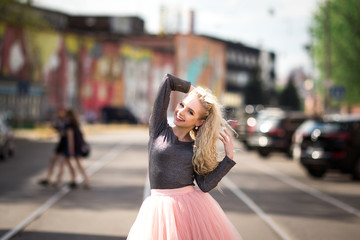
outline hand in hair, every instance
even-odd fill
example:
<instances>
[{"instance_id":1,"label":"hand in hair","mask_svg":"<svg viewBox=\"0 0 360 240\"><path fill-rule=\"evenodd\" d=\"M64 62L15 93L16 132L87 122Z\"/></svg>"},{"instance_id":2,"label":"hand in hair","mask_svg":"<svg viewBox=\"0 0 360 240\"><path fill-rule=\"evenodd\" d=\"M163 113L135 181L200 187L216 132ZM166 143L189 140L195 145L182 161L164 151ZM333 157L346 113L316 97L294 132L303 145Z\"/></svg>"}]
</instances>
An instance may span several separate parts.
<instances>
[{"instance_id":1,"label":"hand in hair","mask_svg":"<svg viewBox=\"0 0 360 240\"><path fill-rule=\"evenodd\" d=\"M225 153L229 158L233 160L233 151L234 153L233 147L233 143L231 135L224 129L224 132L220 132L220 134L219 139L223 142L225 151Z\"/></svg>"}]
</instances>

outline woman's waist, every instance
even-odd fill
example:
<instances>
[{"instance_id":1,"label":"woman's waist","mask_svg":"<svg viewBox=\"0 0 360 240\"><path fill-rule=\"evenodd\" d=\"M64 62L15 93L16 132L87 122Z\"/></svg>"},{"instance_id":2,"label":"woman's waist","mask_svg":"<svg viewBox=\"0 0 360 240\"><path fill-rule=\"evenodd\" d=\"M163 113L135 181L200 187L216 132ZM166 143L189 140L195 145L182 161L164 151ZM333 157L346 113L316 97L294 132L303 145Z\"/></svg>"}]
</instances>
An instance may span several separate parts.
<instances>
[{"instance_id":1,"label":"woman's waist","mask_svg":"<svg viewBox=\"0 0 360 240\"><path fill-rule=\"evenodd\" d=\"M191 185L187 186L178 188L166 189L151 189L151 195L154 196L168 196L183 195L194 191L195 190L193 185Z\"/></svg>"},{"instance_id":2,"label":"woman's waist","mask_svg":"<svg viewBox=\"0 0 360 240\"><path fill-rule=\"evenodd\" d=\"M188 186L193 186L194 184L194 177L193 172L187 172L171 170L159 171L159 167L155 170L149 172L149 177L151 189L177 189L182 188Z\"/></svg>"}]
</instances>

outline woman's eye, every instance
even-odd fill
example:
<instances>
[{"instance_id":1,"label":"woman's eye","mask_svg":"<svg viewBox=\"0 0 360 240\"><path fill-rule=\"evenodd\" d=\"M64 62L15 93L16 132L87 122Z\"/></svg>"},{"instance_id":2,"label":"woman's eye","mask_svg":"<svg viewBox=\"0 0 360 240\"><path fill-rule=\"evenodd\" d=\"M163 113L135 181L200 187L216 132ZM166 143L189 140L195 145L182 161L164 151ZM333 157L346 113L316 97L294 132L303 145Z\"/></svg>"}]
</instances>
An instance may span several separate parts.
<instances>
[{"instance_id":1,"label":"woman's eye","mask_svg":"<svg viewBox=\"0 0 360 240\"><path fill-rule=\"evenodd\" d=\"M191 111L188 112L192 115L193 115L195 114Z\"/></svg>"},{"instance_id":2,"label":"woman's eye","mask_svg":"<svg viewBox=\"0 0 360 240\"><path fill-rule=\"evenodd\" d=\"M179 103L180 106L183 107L184 107L184 104L183 103Z\"/></svg>"}]
</instances>

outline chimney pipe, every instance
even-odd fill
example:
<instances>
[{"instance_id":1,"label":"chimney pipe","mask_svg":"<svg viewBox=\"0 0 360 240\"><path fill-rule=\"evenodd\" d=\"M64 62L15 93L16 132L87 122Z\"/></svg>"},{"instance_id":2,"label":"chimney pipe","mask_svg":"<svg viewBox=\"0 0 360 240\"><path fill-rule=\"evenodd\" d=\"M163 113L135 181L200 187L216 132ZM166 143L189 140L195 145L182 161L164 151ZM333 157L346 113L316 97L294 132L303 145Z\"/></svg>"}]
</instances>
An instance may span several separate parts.
<instances>
[{"instance_id":1,"label":"chimney pipe","mask_svg":"<svg viewBox=\"0 0 360 240\"><path fill-rule=\"evenodd\" d=\"M195 12L194 10L190 10L190 25L189 34L193 34L195 33L194 29L195 25Z\"/></svg>"}]
</instances>

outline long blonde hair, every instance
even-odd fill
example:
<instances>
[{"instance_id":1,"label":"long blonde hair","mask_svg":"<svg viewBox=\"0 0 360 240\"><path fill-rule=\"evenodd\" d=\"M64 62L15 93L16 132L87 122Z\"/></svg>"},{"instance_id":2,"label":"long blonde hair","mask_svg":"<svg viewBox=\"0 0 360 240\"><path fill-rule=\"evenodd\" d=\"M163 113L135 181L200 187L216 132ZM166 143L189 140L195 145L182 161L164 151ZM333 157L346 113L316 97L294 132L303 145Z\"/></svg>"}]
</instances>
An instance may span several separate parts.
<instances>
[{"instance_id":1,"label":"long blonde hair","mask_svg":"<svg viewBox=\"0 0 360 240\"><path fill-rule=\"evenodd\" d=\"M201 104L205 109L203 119L205 120L203 124L197 129L199 130L194 129L189 133L194 140L194 152L192 161L194 168L195 172L200 175L205 175L211 172L217 167L218 163L218 154L217 150L216 143L219 138L219 133L223 127L229 126L223 116L222 106L218 102L216 97L212 94L210 90L201 87L197 87L189 93L189 96L196 96L199 100Z\"/></svg>"}]
</instances>

